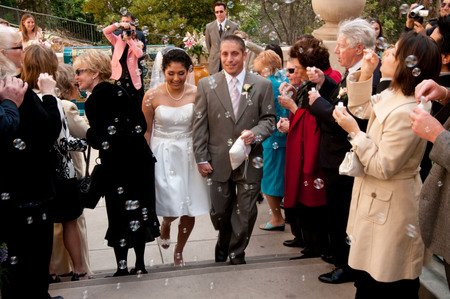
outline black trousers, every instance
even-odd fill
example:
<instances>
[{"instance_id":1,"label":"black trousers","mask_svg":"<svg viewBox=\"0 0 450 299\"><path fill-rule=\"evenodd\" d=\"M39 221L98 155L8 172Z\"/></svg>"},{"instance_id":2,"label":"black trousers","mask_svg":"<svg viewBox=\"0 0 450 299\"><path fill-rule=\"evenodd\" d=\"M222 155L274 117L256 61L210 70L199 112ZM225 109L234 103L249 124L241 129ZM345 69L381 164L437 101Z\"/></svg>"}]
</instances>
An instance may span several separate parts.
<instances>
[{"instance_id":1,"label":"black trousers","mask_svg":"<svg viewBox=\"0 0 450 299\"><path fill-rule=\"evenodd\" d=\"M49 271L49 265L52 251L53 239L53 222L47 219L46 209L34 208L32 209L21 209L2 213L3 218L0 223L5 224L1 230L8 230L1 233L1 239L8 245L8 258L5 263L7 270L7 280L3 282L2 291L2 299L15 299L22 298L45 299L50 298L48 291L49 283L48 279Z\"/></svg>"},{"instance_id":2,"label":"black trousers","mask_svg":"<svg viewBox=\"0 0 450 299\"><path fill-rule=\"evenodd\" d=\"M370 276L367 272L363 271L355 271L355 286L357 289L355 297L357 299L371 299L388 298L396 299L401 298L414 299L418 299L418 293L420 285L419 278L411 280L407 279L386 283L377 281Z\"/></svg>"},{"instance_id":3,"label":"black trousers","mask_svg":"<svg viewBox=\"0 0 450 299\"><path fill-rule=\"evenodd\" d=\"M346 230L349 213L354 177L339 175L338 170L332 169L324 169L327 204L328 212L328 224L330 239L331 252L335 260L336 266L346 269L348 265L349 246L346 242Z\"/></svg>"}]
</instances>

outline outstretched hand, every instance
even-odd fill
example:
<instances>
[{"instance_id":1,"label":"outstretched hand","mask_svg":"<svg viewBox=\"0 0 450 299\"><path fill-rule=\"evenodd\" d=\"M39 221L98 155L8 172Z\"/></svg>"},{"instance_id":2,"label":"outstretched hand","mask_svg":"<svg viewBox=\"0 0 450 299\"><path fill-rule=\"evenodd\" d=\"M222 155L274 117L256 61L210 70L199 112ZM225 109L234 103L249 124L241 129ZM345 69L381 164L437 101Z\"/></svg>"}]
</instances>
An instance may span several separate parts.
<instances>
[{"instance_id":1,"label":"outstretched hand","mask_svg":"<svg viewBox=\"0 0 450 299\"><path fill-rule=\"evenodd\" d=\"M440 122L423 109L416 107L413 111L409 116L411 119L411 126L414 133L423 139L427 140L434 143L438 135L442 133L445 129Z\"/></svg>"}]
</instances>

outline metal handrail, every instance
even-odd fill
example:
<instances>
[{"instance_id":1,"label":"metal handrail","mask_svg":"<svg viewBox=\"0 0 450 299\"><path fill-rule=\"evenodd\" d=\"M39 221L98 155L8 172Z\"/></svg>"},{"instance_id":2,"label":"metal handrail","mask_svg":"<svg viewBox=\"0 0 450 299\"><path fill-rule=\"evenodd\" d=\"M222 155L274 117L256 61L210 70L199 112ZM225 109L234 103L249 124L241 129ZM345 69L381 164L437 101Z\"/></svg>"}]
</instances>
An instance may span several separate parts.
<instances>
[{"instance_id":1,"label":"metal handrail","mask_svg":"<svg viewBox=\"0 0 450 299\"><path fill-rule=\"evenodd\" d=\"M21 18L24 13L28 13L34 16L37 25L41 27L45 31L50 31L54 34L70 38L77 41L97 44L105 42L102 32L98 30L98 26L95 24L73 20L42 13L34 12L6 6L0 4L0 17L11 23L12 25L19 26Z\"/></svg>"}]
</instances>

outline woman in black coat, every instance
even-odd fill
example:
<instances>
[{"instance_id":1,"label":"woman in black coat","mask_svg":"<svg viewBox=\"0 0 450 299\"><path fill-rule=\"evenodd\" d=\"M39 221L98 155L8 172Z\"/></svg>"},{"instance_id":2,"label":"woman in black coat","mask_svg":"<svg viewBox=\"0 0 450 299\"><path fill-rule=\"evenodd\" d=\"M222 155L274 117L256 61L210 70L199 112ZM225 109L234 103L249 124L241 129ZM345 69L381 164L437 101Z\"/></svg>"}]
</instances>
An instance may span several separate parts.
<instances>
[{"instance_id":1,"label":"woman in black coat","mask_svg":"<svg viewBox=\"0 0 450 299\"><path fill-rule=\"evenodd\" d=\"M127 267L127 256L128 248L134 248L136 259L135 268L131 270L131 274L141 271L145 274L144 257L145 243L152 241L159 236L159 224L155 211L154 166L155 160L144 136L146 129L146 123L142 112L133 105L129 96L122 87L106 82L111 74L111 67L110 58L103 52L96 50L90 50L76 58L74 65L77 74L75 78L80 88L91 93L85 104L85 111L91 128L87 131L88 143L94 148L99 150L99 155L103 169L101 179L105 195L109 226L105 237L108 241L108 245L114 248L117 265L117 271L113 276L120 276L129 274Z\"/></svg>"}]
</instances>

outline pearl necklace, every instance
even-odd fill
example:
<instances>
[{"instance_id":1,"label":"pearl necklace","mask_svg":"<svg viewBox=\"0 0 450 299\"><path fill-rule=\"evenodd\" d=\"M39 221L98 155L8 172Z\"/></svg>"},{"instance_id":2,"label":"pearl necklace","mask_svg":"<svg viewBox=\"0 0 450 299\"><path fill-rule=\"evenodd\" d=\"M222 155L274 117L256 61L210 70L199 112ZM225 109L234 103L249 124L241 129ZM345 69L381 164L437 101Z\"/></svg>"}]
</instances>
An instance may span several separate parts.
<instances>
[{"instance_id":1,"label":"pearl necklace","mask_svg":"<svg viewBox=\"0 0 450 299\"><path fill-rule=\"evenodd\" d=\"M181 100L185 93L185 90L186 84L184 84L182 95L178 98L174 98L171 94L167 86L167 82L166 84L166 90L168 94L170 97L171 98L176 101L177 101Z\"/></svg>"}]
</instances>

